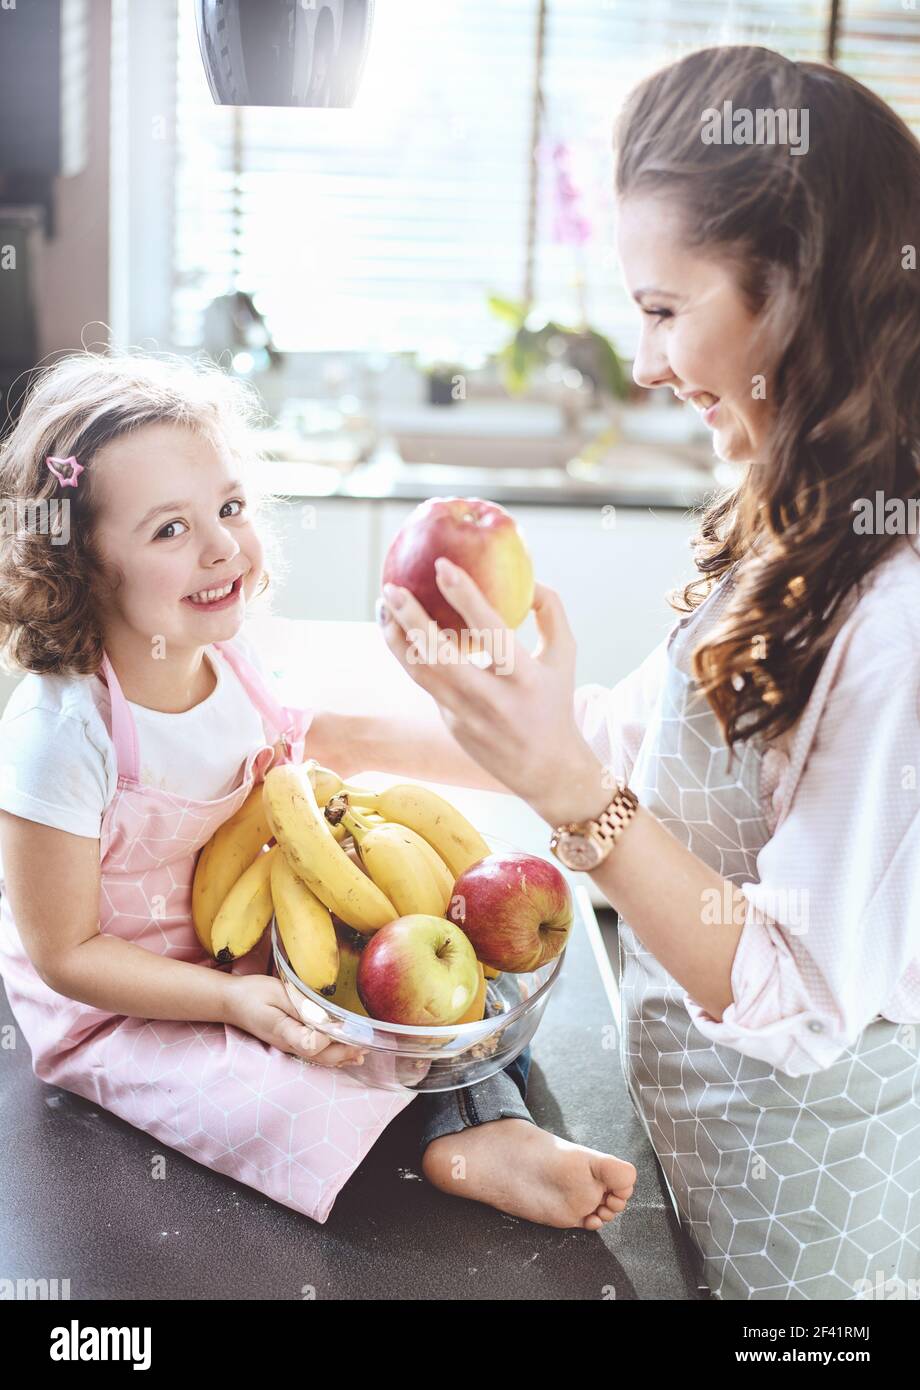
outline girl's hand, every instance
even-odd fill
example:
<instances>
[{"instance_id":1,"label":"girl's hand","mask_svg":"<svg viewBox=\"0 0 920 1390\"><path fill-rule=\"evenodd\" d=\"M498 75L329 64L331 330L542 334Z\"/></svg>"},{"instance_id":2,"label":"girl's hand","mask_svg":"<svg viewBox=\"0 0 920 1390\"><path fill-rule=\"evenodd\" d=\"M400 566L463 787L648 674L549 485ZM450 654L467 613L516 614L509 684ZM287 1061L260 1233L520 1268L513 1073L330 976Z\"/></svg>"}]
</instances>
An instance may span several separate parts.
<instances>
[{"instance_id":1,"label":"girl's hand","mask_svg":"<svg viewBox=\"0 0 920 1390\"><path fill-rule=\"evenodd\" d=\"M282 1051L324 1067L336 1067L348 1062L364 1062L364 1051L346 1044L332 1042L322 1034L302 1022L280 981L270 975L226 975L228 1005L225 1020Z\"/></svg>"},{"instance_id":2,"label":"girl's hand","mask_svg":"<svg viewBox=\"0 0 920 1390\"><path fill-rule=\"evenodd\" d=\"M468 631L484 635L492 655L492 668L475 665L457 648L455 634L441 631L410 591L387 584L382 598L391 615L383 614L381 624L387 645L413 680L432 695L452 736L475 761L552 823L599 814L611 797L605 791L605 771L578 730L574 715L576 644L558 592L536 583L533 606L541 640L533 654L528 653L502 621L468 573L440 558L436 564L439 588L462 618ZM453 659L447 646L439 658L439 644L453 640Z\"/></svg>"}]
</instances>

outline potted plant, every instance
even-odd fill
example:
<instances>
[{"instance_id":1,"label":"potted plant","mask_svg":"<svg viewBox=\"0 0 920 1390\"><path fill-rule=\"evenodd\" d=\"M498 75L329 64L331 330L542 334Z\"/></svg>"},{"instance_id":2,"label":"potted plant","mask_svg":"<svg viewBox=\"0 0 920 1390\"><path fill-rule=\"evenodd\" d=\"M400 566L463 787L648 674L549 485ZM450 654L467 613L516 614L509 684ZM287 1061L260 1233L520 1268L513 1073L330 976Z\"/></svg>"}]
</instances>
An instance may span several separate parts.
<instances>
[{"instance_id":1,"label":"potted plant","mask_svg":"<svg viewBox=\"0 0 920 1390\"><path fill-rule=\"evenodd\" d=\"M625 401L629 395L629 382L623 365L611 341L601 332L588 326L578 328L536 316L529 305L490 295L488 300L491 310L513 327L513 334L496 355L506 388L511 394L520 395L527 387L535 370L559 361L578 371L591 382L597 404L605 397L614 401Z\"/></svg>"},{"instance_id":2,"label":"potted plant","mask_svg":"<svg viewBox=\"0 0 920 1390\"><path fill-rule=\"evenodd\" d=\"M450 355L450 343L438 342L414 351L410 350L403 351L397 354L414 366L425 379L428 403L435 405L449 405L467 399L469 377L472 372L482 365L485 359L471 355L466 360Z\"/></svg>"},{"instance_id":3,"label":"potted plant","mask_svg":"<svg viewBox=\"0 0 920 1390\"><path fill-rule=\"evenodd\" d=\"M417 365L427 379L427 394L429 403L433 405L449 405L466 398L467 369L459 362L437 361L427 362L423 359L416 358Z\"/></svg>"}]
</instances>

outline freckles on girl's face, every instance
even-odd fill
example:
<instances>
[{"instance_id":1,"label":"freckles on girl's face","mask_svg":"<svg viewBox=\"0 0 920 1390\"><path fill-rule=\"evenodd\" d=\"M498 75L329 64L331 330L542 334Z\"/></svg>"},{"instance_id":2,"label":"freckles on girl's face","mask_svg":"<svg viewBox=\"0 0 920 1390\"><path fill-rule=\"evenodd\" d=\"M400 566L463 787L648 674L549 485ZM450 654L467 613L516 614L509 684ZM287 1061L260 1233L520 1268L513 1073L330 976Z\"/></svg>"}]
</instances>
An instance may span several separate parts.
<instances>
[{"instance_id":1,"label":"freckles on girl's face","mask_svg":"<svg viewBox=\"0 0 920 1390\"><path fill-rule=\"evenodd\" d=\"M758 320L749 310L730 269L685 247L686 237L676 208L659 197L634 195L617 201L617 250L624 282L641 309L642 329L632 371L636 383L649 389L666 386L685 398L699 392L699 399L684 406L706 414L705 422L713 432L713 449L718 456L733 463L751 462L762 449L768 429L770 406L757 384L765 363L758 345Z\"/></svg>"},{"instance_id":2,"label":"freckles on girl's face","mask_svg":"<svg viewBox=\"0 0 920 1390\"><path fill-rule=\"evenodd\" d=\"M94 482L99 500L96 538L105 560L123 577L114 595L103 600L102 624L128 628L147 639L161 637L179 647L194 648L233 637L242 624L246 603L258 586L263 566L262 548L249 513L237 461L225 446L188 428L165 423L145 426L108 444L93 458ZM219 592L230 585L230 593L222 597Z\"/></svg>"}]
</instances>

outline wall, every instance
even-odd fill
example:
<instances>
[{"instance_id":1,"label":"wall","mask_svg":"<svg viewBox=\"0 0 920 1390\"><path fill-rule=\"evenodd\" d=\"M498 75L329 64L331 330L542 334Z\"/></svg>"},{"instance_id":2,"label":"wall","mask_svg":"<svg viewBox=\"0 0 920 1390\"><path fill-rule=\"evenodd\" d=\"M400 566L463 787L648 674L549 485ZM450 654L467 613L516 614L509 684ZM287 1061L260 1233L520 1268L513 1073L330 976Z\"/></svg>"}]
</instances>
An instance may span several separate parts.
<instances>
[{"instance_id":1,"label":"wall","mask_svg":"<svg viewBox=\"0 0 920 1390\"><path fill-rule=\"evenodd\" d=\"M98 342L107 340L108 334L97 324L109 322L109 165L110 51L111 0L93 0L88 8L90 28L89 67L88 165L80 175L55 179L55 235L42 246L36 279L38 297L39 358L63 349L79 348L86 324L97 325L85 338Z\"/></svg>"}]
</instances>

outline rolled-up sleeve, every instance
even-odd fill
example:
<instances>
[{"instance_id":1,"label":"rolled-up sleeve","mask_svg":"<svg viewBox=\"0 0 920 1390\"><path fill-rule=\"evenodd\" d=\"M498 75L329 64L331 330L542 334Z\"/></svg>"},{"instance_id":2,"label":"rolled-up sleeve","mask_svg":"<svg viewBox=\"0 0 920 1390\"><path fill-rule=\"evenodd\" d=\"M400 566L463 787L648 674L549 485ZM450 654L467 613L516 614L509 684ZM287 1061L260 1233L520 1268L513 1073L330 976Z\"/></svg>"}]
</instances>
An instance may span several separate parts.
<instances>
[{"instance_id":1,"label":"rolled-up sleeve","mask_svg":"<svg viewBox=\"0 0 920 1390\"><path fill-rule=\"evenodd\" d=\"M574 710L576 725L596 756L617 778L628 779L631 774L645 731L662 689L667 670L669 633L639 666L612 687L591 683L578 686L574 693Z\"/></svg>"},{"instance_id":2,"label":"rolled-up sleeve","mask_svg":"<svg viewBox=\"0 0 920 1390\"><path fill-rule=\"evenodd\" d=\"M879 656L862 629L853 637L824 706L795 792L774 834L756 857L758 881L738 884L748 903L731 974L733 1001L717 1021L685 993L684 1002L697 1029L709 1039L765 1061L792 1076L823 1070L835 1062L878 1014L906 1023L920 1023L920 656L914 648L906 654Z\"/></svg>"}]
</instances>

